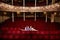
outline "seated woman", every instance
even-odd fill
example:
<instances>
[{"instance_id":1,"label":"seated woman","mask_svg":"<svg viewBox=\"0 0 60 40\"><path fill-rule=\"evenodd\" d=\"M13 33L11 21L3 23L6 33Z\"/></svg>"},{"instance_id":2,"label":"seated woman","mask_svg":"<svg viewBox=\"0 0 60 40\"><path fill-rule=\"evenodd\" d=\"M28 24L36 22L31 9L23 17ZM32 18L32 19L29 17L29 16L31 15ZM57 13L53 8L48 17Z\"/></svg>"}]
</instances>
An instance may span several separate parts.
<instances>
[{"instance_id":1,"label":"seated woman","mask_svg":"<svg viewBox=\"0 0 60 40\"><path fill-rule=\"evenodd\" d=\"M30 31L30 30L29 26L26 26L24 30L26 31Z\"/></svg>"},{"instance_id":2,"label":"seated woman","mask_svg":"<svg viewBox=\"0 0 60 40\"><path fill-rule=\"evenodd\" d=\"M31 26L30 27L30 31L38 31L35 29Z\"/></svg>"}]
</instances>

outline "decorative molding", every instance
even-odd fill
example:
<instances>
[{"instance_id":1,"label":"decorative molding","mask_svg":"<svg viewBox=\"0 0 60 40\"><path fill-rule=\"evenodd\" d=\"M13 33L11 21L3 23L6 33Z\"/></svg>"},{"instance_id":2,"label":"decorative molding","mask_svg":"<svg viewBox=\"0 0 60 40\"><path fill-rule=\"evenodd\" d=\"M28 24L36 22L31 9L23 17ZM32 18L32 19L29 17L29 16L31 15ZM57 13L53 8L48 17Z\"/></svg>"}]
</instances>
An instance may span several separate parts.
<instances>
[{"instance_id":1,"label":"decorative molding","mask_svg":"<svg viewBox=\"0 0 60 40\"><path fill-rule=\"evenodd\" d=\"M60 7L59 3L57 3L50 5L45 6L33 7L28 7L16 6L11 5L4 3L0 3L0 11L5 11L18 12L39 12L52 11L60 11L60 10L57 9L60 9Z\"/></svg>"}]
</instances>

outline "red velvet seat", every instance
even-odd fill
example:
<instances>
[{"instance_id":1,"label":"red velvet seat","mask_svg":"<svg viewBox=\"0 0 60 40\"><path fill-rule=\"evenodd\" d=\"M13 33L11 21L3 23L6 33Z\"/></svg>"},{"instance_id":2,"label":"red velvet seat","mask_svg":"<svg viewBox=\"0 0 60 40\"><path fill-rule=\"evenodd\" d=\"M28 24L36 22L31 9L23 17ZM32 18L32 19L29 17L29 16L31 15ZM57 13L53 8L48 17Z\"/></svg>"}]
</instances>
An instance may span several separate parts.
<instances>
[{"instance_id":1,"label":"red velvet seat","mask_svg":"<svg viewBox=\"0 0 60 40\"><path fill-rule=\"evenodd\" d=\"M55 23L49 23L49 22L45 23L43 20L40 21L40 19L37 19L38 21L35 21L31 19L26 19L26 21L22 21L22 19L19 20L19 19L16 19L14 23L9 20L9 23L6 22L6 23L2 25L0 30L1 30L1 33L0 33L0 38L2 38L2 39L20 39L20 40L23 40L26 39L26 40L32 39L32 40L39 40L39 39L41 40L41 39L44 39L45 40L45 39L48 40L48 39L51 39L51 40L57 39L57 40L60 39L60 30L58 30L56 29L57 26L56 25ZM28 25L28 26L32 26L35 29L39 31L23 31L19 29L24 29ZM17 20L18 20L18 21ZM8 25L8 26L7 26Z\"/></svg>"}]
</instances>

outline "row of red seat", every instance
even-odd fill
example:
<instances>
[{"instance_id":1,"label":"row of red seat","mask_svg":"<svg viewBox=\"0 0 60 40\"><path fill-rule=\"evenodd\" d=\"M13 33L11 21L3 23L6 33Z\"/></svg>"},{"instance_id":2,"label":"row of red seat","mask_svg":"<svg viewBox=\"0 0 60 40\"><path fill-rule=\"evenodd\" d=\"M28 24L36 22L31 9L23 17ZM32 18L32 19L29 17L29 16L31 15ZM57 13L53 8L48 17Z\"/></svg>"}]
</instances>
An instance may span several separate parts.
<instances>
[{"instance_id":1,"label":"row of red seat","mask_svg":"<svg viewBox=\"0 0 60 40\"><path fill-rule=\"evenodd\" d=\"M60 30L58 30L56 29L57 25L56 27L55 23L47 23L49 22L46 23L45 21L38 19L37 20L37 21L32 20L34 19L26 19L26 21L23 21L23 19L17 19L16 17L15 22L12 22L9 20L6 21L5 24L2 25L0 29L1 33L0 31L0 38L9 39L31 39L31 38L35 40L36 39L58 39L56 40L60 39ZM36 29L39 31L22 31L19 29L24 29L27 25L30 26L31 26Z\"/></svg>"},{"instance_id":2,"label":"row of red seat","mask_svg":"<svg viewBox=\"0 0 60 40\"><path fill-rule=\"evenodd\" d=\"M22 39L20 38L25 39L23 38L27 39L31 38L36 39L40 38L43 39L41 38L48 39L60 39L60 35L41 35L33 34L35 35L29 34L23 34L25 35L21 34L19 35L15 35L9 34L11 35L5 34L4 35L0 35L0 38L9 39Z\"/></svg>"},{"instance_id":3,"label":"row of red seat","mask_svg":"<svg viewBox=\"0 0 60 40\"><path fill-rule=\"evenodd\" d=\"M21 30L21 28L19 27L14 27L16 28L12 27L3 27L2 26L1 31L8 34L18 34L22 33L23 35L23 32L30 34L28 33L36 34L34 33L39 34L44 34L42 35L47 34L60 34L60 31L58 30L44 30L32 31L26 31L26 32Z\"/></svg>"}]
</instances>

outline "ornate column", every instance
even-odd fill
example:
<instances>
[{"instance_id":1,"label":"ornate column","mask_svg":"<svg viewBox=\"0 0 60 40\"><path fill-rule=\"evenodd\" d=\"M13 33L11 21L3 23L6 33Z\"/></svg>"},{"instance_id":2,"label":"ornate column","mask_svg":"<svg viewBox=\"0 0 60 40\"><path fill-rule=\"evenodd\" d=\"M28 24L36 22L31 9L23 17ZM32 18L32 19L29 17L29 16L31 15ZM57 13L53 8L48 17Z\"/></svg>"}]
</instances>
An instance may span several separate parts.
<instances>
[{"instance_id":1,"label":"ornate column","mask_svg":"<svg viewBox=\"0 0 60 40\"><path fill-rule=\"evenodd\" d=\"M52 0L52 4L54 4L56 0Z\"/></svg>"},{"instance_id":2,"label":"ornate column","mask_svg":"<svg viewBox=\"0 0 60 40\"><path fill-rule=\"evenodd\" d=\"M25 22L25 11L23 14L23 19Z\"/></svg>"},{"instance_id":3,"label":"ornate column","mask_svg":"<svg viewBox=\"0 0 60 40\"><path fill-rule=\"evenodd\" d=\"M55 11L52 15L51 13L51 22L55 22L54 21L56 13Z\"/></svg>"},{"instance_id":4,"label":"ornate column","mask_svg":"<svg viewBox=\"0 0 60 40\"><path fill-rule=\"evenodd\" d=\"M48 0L46 0L46 5L48 5Z\"/></svg>"},{"instance_id":5,"label":"ornate column","mask_svg":"<svg viewBox=\"0 0 60 40\"><path fill-rule=\"evenodd\" d=\"M36 4L37 0L35 0L35 7L36 9ZM36 20L36 11L35 13L35 22Z\"/></svg>"},{"instance_id":6,"label":"ornate column","mask_svg":"<svg viewBox=\"0 0 60 40\"><path fill-rule=\"evenodd\" d=\"M12 22L14 22L14 13L12 11ZM12 1L12 6L13 4L13 0Z\"/></svg>"},{"instance_id":7,"label":"ornate column","mask_svg":"<svg viewBox=\"0 0 60 40\"><path fill-rule=\"evenodd\" d=\"M56 12L55 11L52 15L51 13L51 22L54 22L54 17ZM52 4L56 3L55 2L55 0L52 0Z\"/></svg>"},{"instance_id":8,"label":"ornate column","mask_svg":"<svg viewBox=\"0 0 60 40\"><path fill-rule=\"evenodd\" d=\"M25 22L25 12L23 12L23 19ZM23 9L25 6L25 0L23 0Z\"/></svg>"},{"instance_id":9,"label":"ornate column","mask_svg":"<svg viewBox=\"0 0 60 40\"><path fill-rule=\"evenodd\" d=\"M47 16L48 18L47 13L48 12L44 12L45 16L45 22L47 22ZM46 0L46 5L48 5L48 0Z\"/></svg>"},{"instance_id":10,"label":"ornate column","mask_svg":"<svg viewBox=\"0 0 60 40\"><path fill-rule=\"evenodd\" d=\"M44 12L45 16L45 22L47 22L47 16L48 18L47 13L48 12Z\"/></svg>"}]
</instances>

